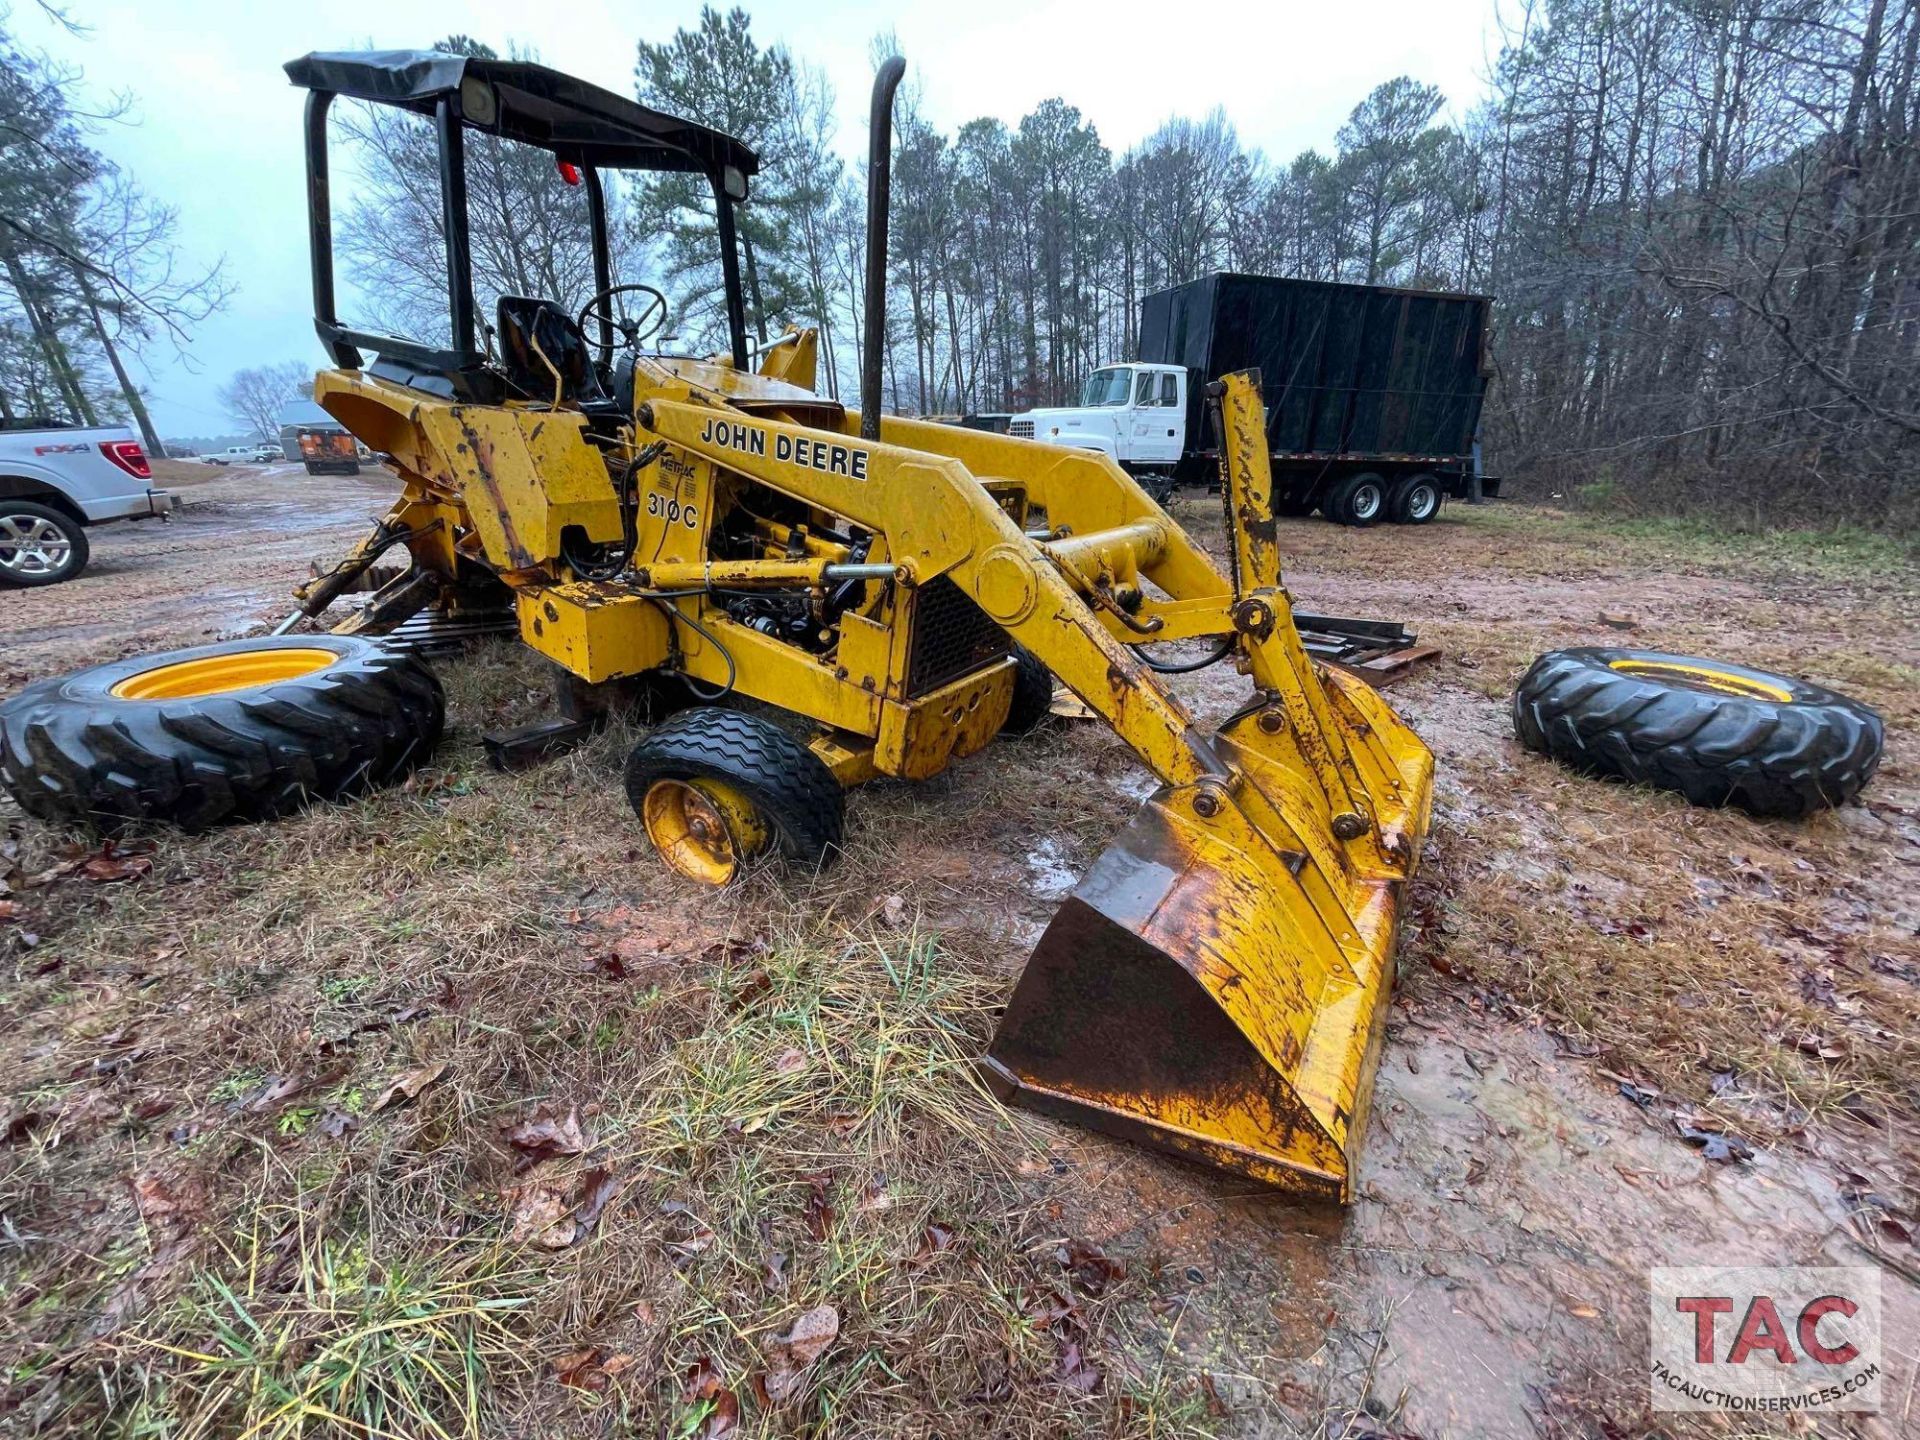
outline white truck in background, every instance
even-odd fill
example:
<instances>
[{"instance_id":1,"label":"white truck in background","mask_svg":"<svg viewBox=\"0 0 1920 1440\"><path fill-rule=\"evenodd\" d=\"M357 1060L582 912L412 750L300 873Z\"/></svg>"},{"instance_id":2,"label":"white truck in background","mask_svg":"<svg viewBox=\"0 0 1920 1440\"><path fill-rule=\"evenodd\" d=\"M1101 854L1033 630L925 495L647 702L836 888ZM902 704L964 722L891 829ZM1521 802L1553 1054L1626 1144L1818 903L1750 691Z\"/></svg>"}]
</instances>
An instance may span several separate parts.
<instances>
[{"instance_id":1,"label":"white truck in background","mask_svg":"<svg viewBox=\"0 0 1920 1440\"><path fill-rule=\"evenodd\" d=\"M1012 416L1007 431L1012 435L1107 454L1136 479L1157 503L1165 504L1174 492L1176 468L1182 459L1187 427L1188 372L1180 366L1137 363L1102 367L1087 377L1080 406L1037 409Z\"/></svg>"},{"instance_id":2,"label":"white truck in background","mask_svg":"<svg viewBox=\"0 0 1920 1440\"><path fill-rule=\"evenodd\" d=\"M168 491L154 488L148 459L130 427L8 427L0 427L0 587L44 586L75 578L84 568L91 553L85 528L114 521L167 517L174 502Z\"/></svg>"}]
</instances>

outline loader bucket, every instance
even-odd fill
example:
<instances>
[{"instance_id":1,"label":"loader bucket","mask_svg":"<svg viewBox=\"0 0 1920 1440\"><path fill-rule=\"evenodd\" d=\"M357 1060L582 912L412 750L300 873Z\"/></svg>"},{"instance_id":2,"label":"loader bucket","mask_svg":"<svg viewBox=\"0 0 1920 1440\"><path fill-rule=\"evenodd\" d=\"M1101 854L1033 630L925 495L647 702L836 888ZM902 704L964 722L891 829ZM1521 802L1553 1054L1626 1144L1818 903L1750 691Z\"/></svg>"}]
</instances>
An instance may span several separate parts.
<instances>
[{"instance_id":1,"label":"loader bucket","mask_svg":"<svg viewBox=\"0 0 1920 1440\"><path fill-rule=\"evenodd\" d=\"M1356 864L1332 834L1315 833L1284 764L1258 752L1256 735L1215 740L1238 774L1231 790L1163 787L1094 864L1052 919L1018 982L982 1068L999 1098L1313 1197L1345 1203L1349 1199L1392 984L1399 899L1426 826L1432 761L1416 740L1402 752L1392 842L1381 865ZM1382 704L1373 719L1381 730L1400 724Z\"/></svg>"}]
</instances>

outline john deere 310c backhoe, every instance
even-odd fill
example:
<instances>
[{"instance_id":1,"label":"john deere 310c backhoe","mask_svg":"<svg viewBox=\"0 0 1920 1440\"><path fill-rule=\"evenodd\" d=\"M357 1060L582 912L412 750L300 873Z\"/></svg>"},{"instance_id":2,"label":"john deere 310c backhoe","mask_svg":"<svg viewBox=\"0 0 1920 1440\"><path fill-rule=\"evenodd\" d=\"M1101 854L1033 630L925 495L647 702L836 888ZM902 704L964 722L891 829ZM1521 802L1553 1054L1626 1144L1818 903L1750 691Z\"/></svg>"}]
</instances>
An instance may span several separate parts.
<instances>
[{"instance_id":1,"label":"john deere 310c backhoe","mask_svg":"<svg viewBox=\"0 0 1920 1440\"><path fill-rule=\"evenodd\" d=\"M856 413L814 391L815 335L794 330L750 360L734 222L757 161L739 142L534 65L427 53L308 55L287 70L305 88L316 325L335 365L317 378L316 399L404 477L404 495L354 555L300 592L301 616L315 616L380 554L403 547L411 563L333 634L376 633L425 608L453 611L510 597L522 640L588 687L644 684L684 705L640 740L626 772L633 807L668 866L718 884L764 851L819 864L840 839L843 790L876 776L924 779L1045 712L1051 672L1115 730L1162 783L1059 910L1019 979L983 1068L1003 1098L1327 1198L1348 1195L1391 982L1397 909L1427 824L1432 763L1427 751L1367 685L1315 666L1301 648L1282 581L1257 374L1227 375L1213 387L1230 545L1226 575L1116 464L1095 454L879 414L891 97L901 62L884 66L874 94L862 408ZM426 119L438 144L451 342L445 348L347 329L336 319L326 126L336 96L402 107ZM541 148L585 187L597 294L575 318L549 298L501 296L489 328L477 323L470 262L464 142L473 131ZM600 176L612 169L685 172L711 186L728 351L699 359L651 345L667 302L650 287L615 283ZM249 642L242 671L182 672L177 657L133 677L129 703L325 683L333 652L289 626L281 639ZM1212 734L1201 731L1141 647L1195 641L1248 677L1246 703ZM793 725L716 702L725 696L777 708Z\"/></svg>"}]
</instances>

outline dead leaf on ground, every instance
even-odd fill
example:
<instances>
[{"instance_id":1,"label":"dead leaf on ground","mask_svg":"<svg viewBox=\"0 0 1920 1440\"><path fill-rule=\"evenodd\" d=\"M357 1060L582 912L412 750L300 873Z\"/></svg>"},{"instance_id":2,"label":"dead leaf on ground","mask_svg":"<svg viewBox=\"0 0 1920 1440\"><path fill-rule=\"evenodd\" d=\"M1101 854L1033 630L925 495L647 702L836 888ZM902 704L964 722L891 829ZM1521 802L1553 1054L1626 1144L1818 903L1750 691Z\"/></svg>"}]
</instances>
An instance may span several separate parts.
<instances>
[{"instance_id":1,"label":"dead leaf on ground","mask_svg":"<svg viewBox=\"0 0 1920 1440\"><path fill-rule=\"evenodd\" d=\"M604 1168L596 1168L584 1172L579 1178L574 1215L576 1223L575 1244L583 1239L597 1224L603 1213L623 1192L629 1179Z\"/></svg>"},{"instance_id":2,"label":"dead leaf on ground","mask_svg":"<svg viewBox=\"0 0 1920 1440\"><path fill-rule=\"evenodd\" d=\"M781 1053L775 1060L774 1067L776 1072L783 1075L796 1073L806 1067L807 1061L805 1054L797 1049L789 1048Z\"/></svg>"},{"instance_id":3,"label":"dead leaf on ground","mask_svg":"<svg viewBox=\"0 0 1920 1440\"><path fill-rule=\"evenodd\" d=\"M837 1309L832 1304L822 1304L798 1317L789 1332L771 1342L767 1352L768 1368L760 1383L771 1403L779 1405L798 1393L805 1387L805 1372L831 1345L839 1333L840 1321Z\"/></svg>"},{"instance_id":4,"label":"dead leaf on ground","mask_svg":"<svg viewBox=\"0 0 1920 1440\"><path fill-rule=\"evenodd\" d=\"M349 1112L331 1107L322 1117L316 1127L323 1135L333 1139L341 1139L359 1127L361 1122L359 1117Z\"/></svg>"},{"instance_id":5,"label":"dead leaf on ground","mask_svg":"<svg viewBox=\"0 0 1920 1440\"><path fill-rule=\"evenodd\" d=\"M676 1266L682 1268L714 1243L715 1232L695 1215L691 1208L682 1201L666 1201L659 1206L660 1213L668 1217L667 1234L665 1244Z\"/></svg>"},{"instance_id":6,"label":"dead leaf on ground","mask_svg":"<svg viewBox=\"0 0 1920 1440\"><path fill-rule=\"evenodd\" d=\"M1098 1246L1086 1241L1075 1239L1070 1240L1056 1251L1056 1260L1072 1271L1075 1282L1089 1295L1099 1296L1111 1281L1125 1278L1125 1265L1110 1258Z\"/></svg>"},{"instance_id":7,"label":"dead leaf on ground","mask_svg":"<svg viewBox=\"0 0 1920 1440\"><path fill-rule=\"evenodd\" d=\"M800 1177L809 1187L803 1210L810 1235L817 1241L826 1240L835 1217L835 1211L826 1199L832 1178L830 1172L819 1172Z\"/></svg>"},{"instance_id":8,"label":"dead leaf on ground","mask_svg":"<svg viewBox=\"0 0 1920 1440\"><path fill-rule=\"evenodd\" d=\"M1719 1162L1749 1162L1755 1157L1749 1142L1734 1134L1701 1130L1676 1117L1674 1122L1680 1138L1700 1149L1705 1160Z\"/></svg>"},{"instance_id":9,"label":"dead leaf on ground","mask_svg":"<svg viewBox=\"0 0 1920 1440\"><path fill-rule=\"evenodd\" d=\"M508 1240L515 1244L531 1244L546 1249L564 1249L574 1243L577 1228L568 1198L561 1190L546 1182L528 1182L502 1192L508 1204L510 1217Z\"/></svg>"},{"instance_id":10,"label":"dead leaf on ground","mask_svg":"<svg viewBox=\"0 0 1920 1440\"><path fill-rule=\"evenodd\" d=\"M703 1357L684 1373L682 1395L683 1403L698 1408L690 1420L697 1418L697 1428L682 1428L680 1433L692 1440L716 1440L732 1431L738 1423L739 1403L732 1390L726 1387L718 1367L710 1358Z\"/></svg>"},{"instance_id":11,"label":"dead leaf on ground","mask_svg":"<svg viewBox=\"0 0 1920 1440\"><path fill-rule=\"evenodd\" d=\"M25 912L23 907L18 901L0 899L0 922L9 922L18 920Z\"/></svg>"},{"instance_id":12,"label":"dead leaf on ground","mask_svg":"<svg viewBox=\"0 0 1920 1440\"><path fill-rule=\"evenodd\" d=\"M1077 1342L1069 1342L1064 1348L1055 1374L1066 1388L1089 1394L1097 1390L1103 1379L1103 1371L1085 1358Z\"/></svg>"},{"instance_id":13,"label":"dead leaf on ground","mask_svg":"<svg viewBox=\"0 0 1920 1440\"><path fill-rule=\"evenodd\" d=\"M582 1172L575 1180L530 1180L501 1192L509 1211L508 1241L557 1251L580 1243L592 1232L605 1211L624 1189L628 1179L601 1167Z\"/></svg>"},{"instance_id":14,"label":"dead leaf on ground","mask_svg":"<svg viewBox=\"0 0 1920 1440\"><path fill-rule=\"evenodd\" d=\"M949 1227L937 1221L933 1221L924 1226L916 1252L904 1262L908 1267L918 1269L931 1264L938 1256L951 1248L955 1238L955 1232Z\"/></svg>"},{"instance_id":15,"label":"dead leaf on ground","mask_svg":"<svg viewBox=\"0 0 1920 1440\"><path fill-rule=\"evenodd\" d=\"M80 878L94 884L119 883L143 877L151 872L153 864L149 854L142 852L130 852L118 848L113 842L109 842L101 851L84 859L77 868Z\"/></svg>"},{"instance_id":16,"label":"dead leaf on ground","mask_svg":"<svg viewBox=\"0 0 1920 1440\"><path fill-rule=\"evenodd\" d=\"M449 1066L443 1062L408 1070L394 1078L371 1106L370 1113L378 1113L396 1104L412 1101L427 1088L436 1083L447 1074Z\"/></svg>"},{"instance_id":17,"label":"dead leaf on ground","mask_svg":"<svg viewBox=\"0 0 1920 1440\"><path fill-rule=\"evenodd\" d=\"M732 1007L737 1011L748 1008L769 994L774 986L769 972L764 969L756 969L744 977L733 989L731 996Z\"/></svg>"},{"instance_id":18,"label":"dead leaf on ground","mask_svg":"<svg viewBox=\"0 0 1920 1440\"><path fill-rule=\"evenodd\" d=\"M507 1125L502 1136L516 1151L515 1172L523 1172L542 1162L559 1156L579 1154L588 1149L588 1142L580 1127L577 1110L571 1107L562 1117L546 1106L539 1106L526 1119Z\"/></svg>"},{"instance_id":19,"label":"dead leaf on ground","mask_svg":"<svg viewBox=\"0 0 1920 1440\"><path fill-rule=\"evenodd\" d=\"M29 1109L12 1112L0 1121L0 1143L11 1144L21 1143L54 1124L57 1117L51 1113Z\"/></svg>"},{"instance_id":20,"label":"dead leaf on ground","mask_svg":"<svg viewBox=\"0 0 1920 1440\"><path fill-rule=\"evenodd\" d=\"M306 1089L308 1084L307 1078L299 1074L271 1076L238 1103L236 1108L251 1113L261 1113L272 1109Z\"/></svg>"},{"instance_id":21,"label":"dead leaf on ground","mask_svg":"<svg viewBox=\"0 0 1920 1440\"><path fill-rule=\"evenodd\" d=\"M598 1348L587 1348L565 1354L553 1361L554 1376L560 1385L592 1390L604 1390L606 1386L605 1376L599 1365L602 1353Z\"/></svg>"},{"instance_id":22,"label":"dead leaf on ground","mask_svg":"<svg viewBox=\"0 0 1920 1440\"><path fill-rule=\"evenodd\" d=\"M888 1191L885 1176L876 1176L863 1189L860 1197L855 1206L856 1211L861 1212L883 1211L891 1208L893 1201Z\"/></svg>"},{"instance_id":23,"label":"dead leaf on ground","mask_svg":"<svg viewBox=\"0 0 1920 1440\"><path fill-rule=\"evenodd\" d=\"M1035 1330L1043 1330L1065 1321L1077 1323L1079 1307L1077 1302L1055 1291L1050 1290L1026 1310L1026 1319Z\"/></svg>"}]
</instances>

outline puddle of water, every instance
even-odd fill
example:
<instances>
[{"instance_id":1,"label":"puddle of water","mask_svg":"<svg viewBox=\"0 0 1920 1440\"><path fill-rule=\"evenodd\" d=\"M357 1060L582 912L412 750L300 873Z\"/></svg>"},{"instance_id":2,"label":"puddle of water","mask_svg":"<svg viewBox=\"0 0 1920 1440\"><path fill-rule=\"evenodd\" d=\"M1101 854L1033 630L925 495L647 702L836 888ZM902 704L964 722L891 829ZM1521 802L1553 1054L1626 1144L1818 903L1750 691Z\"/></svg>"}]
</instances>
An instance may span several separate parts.
<instances>
[{"instance_id":1,"label":"puddle of water","mask_svg":"<svg viewBox=\"0 0 1920 1440\"><path fill-rule=\"evenodd\" d=\"M1048 836L1038 841L1024 858L1031 892L1037 899L1058 900L1064 898L1077 883L1078 873L1069 863L1056 841Z\"/></svg>"}]
</instances>

